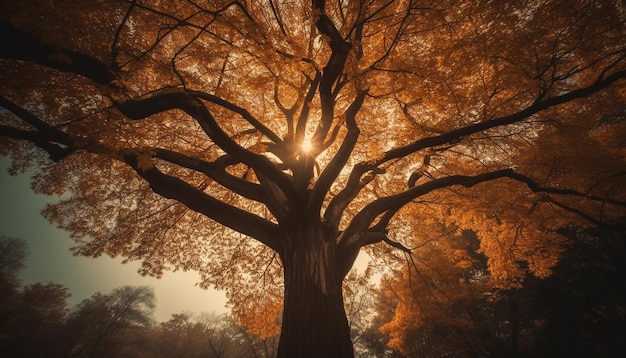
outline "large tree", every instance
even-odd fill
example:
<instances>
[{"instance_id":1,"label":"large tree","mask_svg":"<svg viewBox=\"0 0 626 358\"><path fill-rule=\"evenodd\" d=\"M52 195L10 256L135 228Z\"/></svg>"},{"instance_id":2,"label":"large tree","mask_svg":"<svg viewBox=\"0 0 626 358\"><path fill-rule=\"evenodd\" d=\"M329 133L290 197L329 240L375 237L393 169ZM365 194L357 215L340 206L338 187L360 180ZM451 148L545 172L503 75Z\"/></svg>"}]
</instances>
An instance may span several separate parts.
<instances>
[{"instance_id":1,"label":"large tree","mask_svg":"<svg viewBox=\"0 0 626 358\"><path fill-rule=\"evenodd\" d=\"M1 84L0 88L2 155L12 155L14 172L32 166L40 170L32 185L37 192L66 195L61 202L46 209L45 216L73 234L77 254L92 256L105 254L143 261L142 273L160 276L165 269L198 270L205 284L226 289L241 320L257 309L277 310L276 291L285 286L279 357L351 357L353 352L342 296L342 282L363 247L382 265L389 248L409 253L415 237L425 241L451 224L476 230L493 276L503 284L516 284L528 272L545 277L556 262L563 240L553 233L560 225L582 219L593 224L609 224L624 213L624 139L625 11L622 1L413 1L409 0L333 1L190 1L124 0L102 2L42 1L2 2ZM253 297L258 307L244 300ZM282 269L284 281L275 277Z\"/></svg>"}]
</instances>

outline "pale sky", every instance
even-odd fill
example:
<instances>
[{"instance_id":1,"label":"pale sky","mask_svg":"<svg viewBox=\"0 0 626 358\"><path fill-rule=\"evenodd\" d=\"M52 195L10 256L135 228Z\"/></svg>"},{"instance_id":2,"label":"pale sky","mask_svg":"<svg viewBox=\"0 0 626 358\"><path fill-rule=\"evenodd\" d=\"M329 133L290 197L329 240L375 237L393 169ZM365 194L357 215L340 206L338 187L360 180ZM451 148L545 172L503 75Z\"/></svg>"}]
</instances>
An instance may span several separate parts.
<instances>
[{"instance_id":1,"label":"pale sky","mask_svg":"<svg viewBox=\"0 0 626 358\"><path fill-rule=\"evenodd\" d=\"M107 293L118 287L126 285L149 285L154 288L157 301L154 318L158 321L167 321L172 314L187 311L195 313L206 312L225 313L226 297L221 291L205 290L193 285L199 281L199 276L193 272L166 272L162 278L143 277L136 272L140 264L136 262L122 264L120 259L113 259L107 256L98 258L73 257L68 249L74 244L66 232L50 224L40 213L46 203L55 202L56 198L34 194L30 187L30 177L26 175L12 177L7 174L9 159L0 156L0 235L23 238L27 241L30 253L25 261L26 267L19 273L23 285L39 282L45 283L54 282L67 286L72 294L69 302L72 306L98 292Z\"/></svg>"}]
</instances>

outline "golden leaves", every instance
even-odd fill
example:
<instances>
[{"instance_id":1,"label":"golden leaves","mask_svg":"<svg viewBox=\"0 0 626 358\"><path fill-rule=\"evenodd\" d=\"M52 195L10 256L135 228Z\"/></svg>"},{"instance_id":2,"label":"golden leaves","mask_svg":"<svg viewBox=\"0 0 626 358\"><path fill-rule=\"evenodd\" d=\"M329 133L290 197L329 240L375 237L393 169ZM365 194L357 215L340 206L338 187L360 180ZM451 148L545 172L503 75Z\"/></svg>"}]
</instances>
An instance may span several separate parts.
<instances>
[{"instance_id":1,"label":"golden leaves","mask_svg":"<svg viewBox=\"0 0 626 358\"><path fill-rule=\"evenodd\" d=\"M202 266L193 268L201 273L202 278L201 287L213 286L226 291L229 306L235 320L249 332L263 339L277 335L280 331L283 287L282 282L282 267L276 253L264 246L249 238L232 232L220 234L202 241L198 258L205 261ZM210 245L215 242L220 245Z\"/></svg>"},{"instance_id":2,"label":"golden leaves","mask_svg":"<svg viewBox=\"0 0 626 358\"><path fill-rule=\"evenodd\" d=\"M486 300L492 289L487 283L488 272L486 272L485 257L475 252L479 239L470 231L450 231L450 228L441 228L445 236L425 241L416 240L413 257L408 265L395 272L391 283L383 289L379 298L379 305L393 308L393 315L387 318L387 322L381 326L380 331L389 337L389 346L408 355L415 355L414 346L419 346L425 337L429 341L439 339L431 336L429 332L437 331L437 327L456 327L460 329L473 329L476 323L471 312L475 307L471 305L480 300ZM447 348L454 349L450 343Z\"/></svg>"},{"instance_id":3,"label":"golden leaves","mask_svg":"<svg viewBox=\"0 0 626 358\"><path fill-rule=\"evenodd\" d=\"M263 294L255 293L257 294L247 295L236 300L239 302L247 302L244 306L239 304L233 307L232 312L237 322L246 328L247 332L263 339L274 337L280 333L280 325L283 306L282 301L279 297L270 298Z\"/></svg>"}]
</instances>

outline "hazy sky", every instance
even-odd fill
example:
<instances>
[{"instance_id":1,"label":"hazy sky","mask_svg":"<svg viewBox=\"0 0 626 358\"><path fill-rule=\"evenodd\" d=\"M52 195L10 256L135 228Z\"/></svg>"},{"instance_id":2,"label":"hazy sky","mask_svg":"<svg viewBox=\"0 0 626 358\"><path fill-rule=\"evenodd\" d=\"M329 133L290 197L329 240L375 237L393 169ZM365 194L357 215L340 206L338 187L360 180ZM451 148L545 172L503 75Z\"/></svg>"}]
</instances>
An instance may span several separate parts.
<instances>
[{"instance_id":1,"label":"hazy sky","mask_svg":"<svg viewBox=\"0 0 626 358\"><path fill-rule=\"evenodd\" d=\"M113 259L107 256L96 259L72 256L68 249L74 244L67 233L46 221L40 213L47 203L54 202L56 198L34 194L30 188L30 177L26 175L12 177L7 174L9 159L0 156L0 234L11 237L20 237L27 241L30 253L26 261L26 267L19 274L24 285L40 282L47 283L52 281L68 287L71 293L70 304L74 305L97 292L108 293L118 287L125 285L149 285L154 287L156 298L155 320L162 321L168 320L172 314L184 311L224 313L226 300L223 292L203 290L194 285L200 277L194 272L168 272L160 279L140 276L137 272L140 263L134 262L122 265L121 259Z\"/></svg>"}]
</instances>

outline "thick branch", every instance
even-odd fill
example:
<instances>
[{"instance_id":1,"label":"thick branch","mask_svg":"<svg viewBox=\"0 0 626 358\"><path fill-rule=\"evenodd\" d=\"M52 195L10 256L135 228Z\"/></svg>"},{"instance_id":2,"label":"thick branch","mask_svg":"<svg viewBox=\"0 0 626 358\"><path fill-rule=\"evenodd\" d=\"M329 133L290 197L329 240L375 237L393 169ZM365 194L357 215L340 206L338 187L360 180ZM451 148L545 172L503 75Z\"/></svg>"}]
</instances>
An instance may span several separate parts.
<instances>
[{"instance_id":1,"label":"thick branch","mask_svg":"<svg viewBox=\"0 0 626 358\"><path fill-rule=\"evenodd\" d=\"M311 81L309 89L304 99L298 120L296 126L295 138L297 143L301 143L304 138L306 129L306 125L312 102L318 87L321 77L321 73L316 73L316 77Z\"/></svg>"},{"instance_id":2,"label":"thick branch","mask_svg":"<svg viewBox=\"0 0 626 358\"><path fill-rule=\"evenodd\" d=\"M262 189L268 199L264 202L268 208L280 223L284 221L291 214L293 207L289 202L282 190L272 181L261 172L257 172L256 175L261 184Z\"/></svg>"},{"instance_id":3,"label":"thick branch","mask_svg":"<svg viewBox=\"0 0 626 358\"><path fill-rule=\"evenodd\" d=\"M529 118L533 115L539 112L555 106L592 95L606 88L615 82L626 77L626 71L619 71L609 76L597 79L594 83L586 87L571 91L567 93L542 100L537 101L528 107L520 111L513 114L478 123L450 131L440 135L420 139L410 144L390 150L377 162L377 166L393 159L401 158L423 149L456 141L464 137L490 129L519 122Z\"/></svg>"},{"instance_id":4,"label":"thick branch","mask_svg":"<svg viewBox=\"0 0 626 358\"><path fill-rule=\"evenodd\" d=\"M325 65L320 83L320 100L322 115L321 120L313 136L312 141L317 148L321 147L330 129L334 113L334 99L332 87L343 72L345 64L351 45L345 41L335 26L326 14L324 9L325 1L321 0L313 0L313 6L319 13L316 23L317 30L330 39L329 44L331 51L331 55L326 65Z\"/></svg>"},{"instance_id":5,"label":"thick branch","mask_svg":"<svg viewBox=\"0 0 626 358\"><path fill-rule=\"evenodd\" d=\"M71 148L72 142L69 136L60 130L51 126L36 116L4 97L0 97L0 106L11 112L18 118L29 124L36 129L35 131L18 129L10 126L0 126L0 136L4 136L10 138L29 141L47 152L50 157L53 161L57 161L65 157L71 153Z\"/></svg>"},{"instance_id":6,"label":"thick branch","mask_svg":"<svg viewBox=\"0 0 626 358\"><path fill-rule=\"evenodd\" d=\"M312 192L308 206L310 210L318 215L325 196L332 184L339 174L347 162L357 142L360 132L355 119L357 113L363 103L367 91L361 91L347 110L345 114L346 118L346 124L348 132L341 145L340 148L321 174Z\"/></svg>"},{"instance_id":7,"label":"thick branch","mask_svg":"<svg viewBox=\"0 0 626 358\"><path fill-rule=\"evenodd\" d=\"M166 149L158 148L153 148L148 151L154 152L157 158L161 159L174 164L203 173L207 176L227 189L246 198L265 204L267 199L258 184L255 184L230 174L225 169L226 165L221 165L216 162L207 162L203 160ZM219 159L217 161L224 161Z\"/></svg>"},{"instance_id":8,"label":"thick branch","mask_svg":"<svg viewBox=\"0 0 626 358\"><path fill-rule=\"evenodd\" d=\"M12 101L4 97L0 97L0 105L11 112L19 118L30 125L37 129L41 131L46 131L57 136L66 136L66 134L57 129L52 127L47 123L28 111L23 108Z\"/></svg>"},{"instance_id":9,"label":"thick branch","mask_svg":"<svg viewBox=\"0 0 626 358\"><path fill-rule=\"evenodd\" d=\"M0 136L20 140L29 141L41 149L48 153L49 158L54 161L59 161L73 152L60 143L50 140L49 136L45 135L38 131L34 131L22 130L11 127L10 126L0 125Z\"/></svg>"},{"instance_id":10,"label":"thick branch","mask_svg":"<svg viewBox=\"0 0 626 358\"><path fill-rule=\"evenodd\" d=\"M0 58L21 60L35 63L52 68L67 72L73 73L87 78L99 84L108 84L115 79L115 74L107 65L95 59L77 52L61 48L47 44L36 39L30 35L15 27L4 19L0 19L0 33L2 33L0 44Z\"/></svg>"},{"instance_id":11,"label":"thick branch","mask_svg":"<svg viewBox=\"0 0 626 358\"><path fill-rule=\"evenodd\" d=\"M180 109L184 111L197 121L211 140L223 150L239 161L255 169L264 173L275 182L288 197L294 197L293 186L289 178L264 156L249 151L239 145L226 133L222 130L213 117L200 100L185 90L176 88L174 89L164 89L145 99L132 99L117 105L121 112L131 119L140 120L161 112L174 109Z\"/></svg>"},{"instance_id":12,"label":"thick branch","mask_svg":"<svg viewBox=\"0 0 626 358\"><path fill-rule=\"evenodd\" d=\"M135 154L125 154L123 157L126 163L132 167L139 175L147 181L154 192L166 198L176 200L191 209L208 217L223 225L243 234L251 237L278 252L279 248L277 237L277 229L276 225L258 216L241 209L234 207L214 198L180 179L163 173L154 167L148 168L139 168L138 159Z\"/></svg>"},{"instance_id":13,"label":"thick branch","mask_svg":"<svg viewBox=\"0 0 626 358\"><path fill-rule=\"evenodd\" d=\"M274 142L278 144L282 142L281 138L277 135L274 132L264 125L250 113L247 110L228 101L211 94L205 92L195 91L190 91L188 92L204 100L214 103L240 115L247 121L255 128L264 135Z\"/></svg>"},{"instance_id":14,"label":"thick branch","mask_svg":"<svg viewBox=\"0 0 626 358\"><path fill-rule=\"evenodd\" d=\"M364 207L353 219L344 232L342 241L340 245L349 249L354 249L354 246L359 247L370 242L363 241L363 233L367 232L377 217L388 211L394 213L401 207L418 197L439 189L459 185L471 187L480 183L502 178L509 178L524 183L533 193L541 193L572 196L619 206L626 207L626 202L593 196L570 189L560 189L540 186L537 182L528 177L515 172L511 168L472 176L455 175L433 180L420 185L398 194L378 199ZM383 231L384 227L378 227L376 231ZM384 219L387 223L390 219Z\"/></svg>"},{"instance_id":15,"label":"thick branch","mask_svg":"<svg viewBox=\"0 0 626 358\"><path fill-rule=\"evenodd\" d=\"M374 179L375 174L381 174L385 171L366 162L355 165L355 166L352 170L345 186L337 195L335 195L328 205L324 214L324 220L336 230L338 230L339 223L345 209L353 199L357 196L361 189ZM363 178L362 177L368 172L372 173Z\"/></svg>"}]
</instances>

